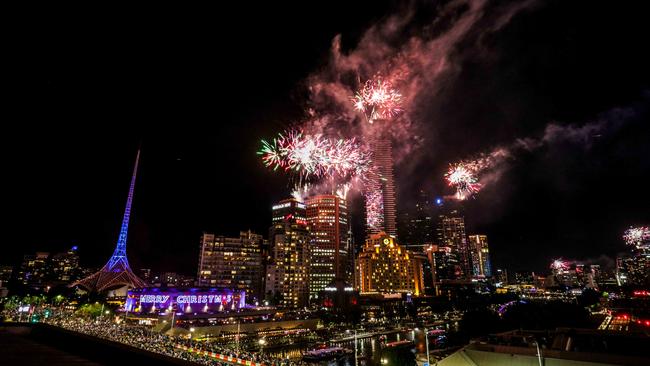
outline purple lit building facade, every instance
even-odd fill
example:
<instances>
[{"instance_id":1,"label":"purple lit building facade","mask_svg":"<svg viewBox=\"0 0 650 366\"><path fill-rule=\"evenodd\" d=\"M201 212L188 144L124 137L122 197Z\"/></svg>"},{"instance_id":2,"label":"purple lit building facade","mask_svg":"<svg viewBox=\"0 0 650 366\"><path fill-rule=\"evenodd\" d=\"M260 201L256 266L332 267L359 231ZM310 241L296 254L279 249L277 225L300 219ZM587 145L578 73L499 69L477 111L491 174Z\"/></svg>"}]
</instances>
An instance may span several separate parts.
<instances>
[{"instance_id":1,"label":"purple lit building facade","mask_svg":"<svg viewBox=\"0 0 650 366\"><path fill-rule=\"evenodd\" d=\"M214 288L173 288L165 289L153 287L149 288L139 288L130 290L128 293L125 306L126 311L136 313L170 313L174 311L177 313L218 313L226 311L238 310L245 307L245 291Z\"/></svg>"}]
</instances>

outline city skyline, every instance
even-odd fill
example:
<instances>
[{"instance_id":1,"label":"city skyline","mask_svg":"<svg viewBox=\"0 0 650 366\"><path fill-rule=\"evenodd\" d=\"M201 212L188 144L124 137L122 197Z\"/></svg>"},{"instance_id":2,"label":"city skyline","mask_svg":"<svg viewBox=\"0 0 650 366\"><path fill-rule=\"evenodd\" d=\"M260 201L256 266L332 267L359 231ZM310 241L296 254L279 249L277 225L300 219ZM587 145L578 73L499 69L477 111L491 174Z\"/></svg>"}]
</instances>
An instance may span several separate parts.
<instances>
[{"instance_id":1,"label":"city skyline","mask_svg":"<svg viewBox=\"0 0 650 366\"><path fill-rule=\"evenodd\" d=\"M2 364L138 364L228 366L441 366L509 364L650 365L650 91L649 2L574 0L334 0L299 2L220 2L211 6L155 5L32 4L26 13L9 11L3 72L5 128L1 145L4 217L0 255L0 347Z\"/></svg>"},{"instance_id":2,"label":"city skyline","mask_svg":"<svg viewBox=\"0 0 650 366\"><path fill-rule=\"evenodd\" d=\"M265 234L270 222L272 204L289 196L287 178L266 171L255 155L259 140L276 134L301 117L291 97L303 90L300 85L324 60L333 39L341 32L344 50L355 50L361 33L401 10L393 4L381 4L371 9L350 7L340 25L325 25L288 38L283 50L291 61L241 65L223 87L244 96L251 85L260 86L244 101L212 116L213 95L196 98L202 104L193 110L193 99L219 83L215 76L200 77L208 65L202 63L189 82L177 74L169 76L173 87L195 90L191 97L169 96L160 100L168 102L177 98L172 112L114 122L123 112L150 110L135 103L105 113L129 79L138 80L135 72L123 64L107 75L125 74L114 81L92 70L107 69L108 61L93 59L78 71L57 61L42 79L32 79L34 88L19 87L45 108L54 120L65 120L72 100L84 100L68 121L56 124L57 139L51 139L48 128L4 145L6 157L21 151L21 159L9 162L9 210L15 213L6 224L10 245L0 264L17 264L24 254L40 251L58 252L77 244L84 267L100 267L114 249L133 151L142 140L142 172L134 205L129 248L133 268L165 268L192 275L196 264L198 239L203 230L233 236L243 229ZM447 198L455 193L441 178L448 164L509 143L514 138L539 138L551 123L577 128L602 120L619 120L617 127L590 134L585 147L563 141L523 153L510 163L498 186L486 186L479 196L460 203L466 214L468 232L488 235L493 268L544 270L552 258L590 259L605 255L611 259L626 248L619 236L630 226L648 224L648 191L638 188L633 196L626 194L629 187L648 181L647 71L641 67L648 60L635 54L636 30L630 21L603 31L595 21L568 22L557 12L579 13L579 6L553 3L527 9L481 44L496 55L496 60L481 58L473 61L459 48L456 62L465 69L441 96L427 99L437 111L422 110L425 146L396 163L397 213L408 210L420 188L446 201L444 207L460 204ZM512 37L515 32L540 41L529 46L532 54L517 61L504 48L523 46ZM137 84L154 94L144 99L144 105L156 105L166 92L156 91L155 72L149 72ZM76 47L101 29L91 26L89 35L74 35L53 51L80 55ZM560 44L571 57L536 61L548 44ZM619 55L600 55L600 45L590 39L630 39L615 46ZM78 126L105 129L105 136L80 139L72 133ZM617 64L620 74L597 81L597 71ZM519 96L536 92L550 96L516 106ZM361 218L359 199L352 197L350 209L353 222ZM478 104L453 102L471 89ZM155 118L177 126L170 130L150 128ZM90 50L97 55L104 46L115 52L122 48L101 42ZM555 30L533 27L550 19L558 19ZM518 72L514 80L501 81L508 65ZM304 51L291 51L306 39L316 40ZM85 82L86 72L101 81L96 87ZM139 53L136 64L145 64L154 58ZM528 248L544 248L540 255L527 257ZM16 64L17 75L28 74L30 67ZM476 85L478 77L494 81L494 86ZM274 70L291 71L287 80L274 75ZM288 30L278 28L265 37L289 34ZM602 15L610 10L596 4L593 10ZM353 228L358 243L364 237L359 227ZM487 65L497 72L493 77L484 73ZM161 40L151 47L160 51L164 45ZM179 257L174 255L176 248L187 248ZM540 83L537 75L544 75L549 84ZM209 40L203 36L194 41L195 45ZM121 125L134 125L127 133ZM491 92L502 96L490 100ZM571 84L559 89L560 81ZM127 32L117 34L126 41ZM483 125L495 133L484 133Z\"/></svg>"}]
</instances>

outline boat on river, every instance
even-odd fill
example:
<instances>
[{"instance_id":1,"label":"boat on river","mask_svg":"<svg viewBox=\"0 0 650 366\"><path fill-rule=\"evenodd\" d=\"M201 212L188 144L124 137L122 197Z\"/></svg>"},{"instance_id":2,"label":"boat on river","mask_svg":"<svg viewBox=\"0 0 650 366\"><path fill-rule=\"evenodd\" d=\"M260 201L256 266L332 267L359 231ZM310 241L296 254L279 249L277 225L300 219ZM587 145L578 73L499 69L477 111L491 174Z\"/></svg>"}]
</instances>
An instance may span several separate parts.
<instances>
[{"instance_id":1,"label":"boat on river","mask_svg":"<svg viewBox=\"0 0 650 366\"><path fill-rule=\"evenodd\" d=\"M334 359L336 359L352 354L353 352L352 350L340 347L328 347L330 348L317 349L308 351L304 353L302 359L309 362L316 362Z\"/></svg>"}]
</instances>

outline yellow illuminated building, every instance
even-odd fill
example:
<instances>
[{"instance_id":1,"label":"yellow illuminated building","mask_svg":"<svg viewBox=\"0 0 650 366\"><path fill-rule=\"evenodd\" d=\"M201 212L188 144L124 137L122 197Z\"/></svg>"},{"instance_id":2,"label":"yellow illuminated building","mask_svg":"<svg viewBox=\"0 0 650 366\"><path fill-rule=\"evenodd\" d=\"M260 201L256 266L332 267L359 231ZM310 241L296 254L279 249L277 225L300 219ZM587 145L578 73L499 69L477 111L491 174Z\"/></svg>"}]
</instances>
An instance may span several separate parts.
<instances>
[{"instance_id":1,"label":"yellow illuminated building","mask_svg":"<svg viewBox=\"0 0 650 366\"><path fill-rule=\"evenodd\" d=\"M357 283L360 293L364 294L377 293L387 294L392 293L410 293L415 296L420 296L424 290L422 258L401 247L396 243L394 238L381 231L368 237L358 259Z\"/></svg>"}]
</instances>

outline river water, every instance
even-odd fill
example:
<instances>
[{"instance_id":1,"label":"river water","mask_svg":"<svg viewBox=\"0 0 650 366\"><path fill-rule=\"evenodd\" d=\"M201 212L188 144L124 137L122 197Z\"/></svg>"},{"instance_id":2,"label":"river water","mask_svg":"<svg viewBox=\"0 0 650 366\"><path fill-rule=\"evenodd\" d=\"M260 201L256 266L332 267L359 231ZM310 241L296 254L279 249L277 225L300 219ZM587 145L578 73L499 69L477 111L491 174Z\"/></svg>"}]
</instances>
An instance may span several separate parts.
<instances>
[{"instance_id":1,"label":"river water","mask_svg":"<svg viewBox=\"0 0 650 366\"><path fill-rule=\"evenodd\" d=\"M386 343L407 340L415 342L412 346L402 347L389 351L395 353L404 353L400 357L409 357L422 360L426 358L426 349L424 332L420 330L394 333L386 335ZM360 365L373 366L381 366L381 359L386 357L387 350L382 348L379 336L374 336L369 338L358 339L357 350ZM285 347L266 351L264 352L276 358L297 360L301 359L303 352L310 348L306 346L287 346ZM354 354L339 360L324 361L317 364L331 366L354 366ZM327 342L333 346L338 346L354 350L354 340L333 343ZM430 346L430 350L435 349L438 338L430 335L429 338Z\"/></svg>"}]
</instances>

